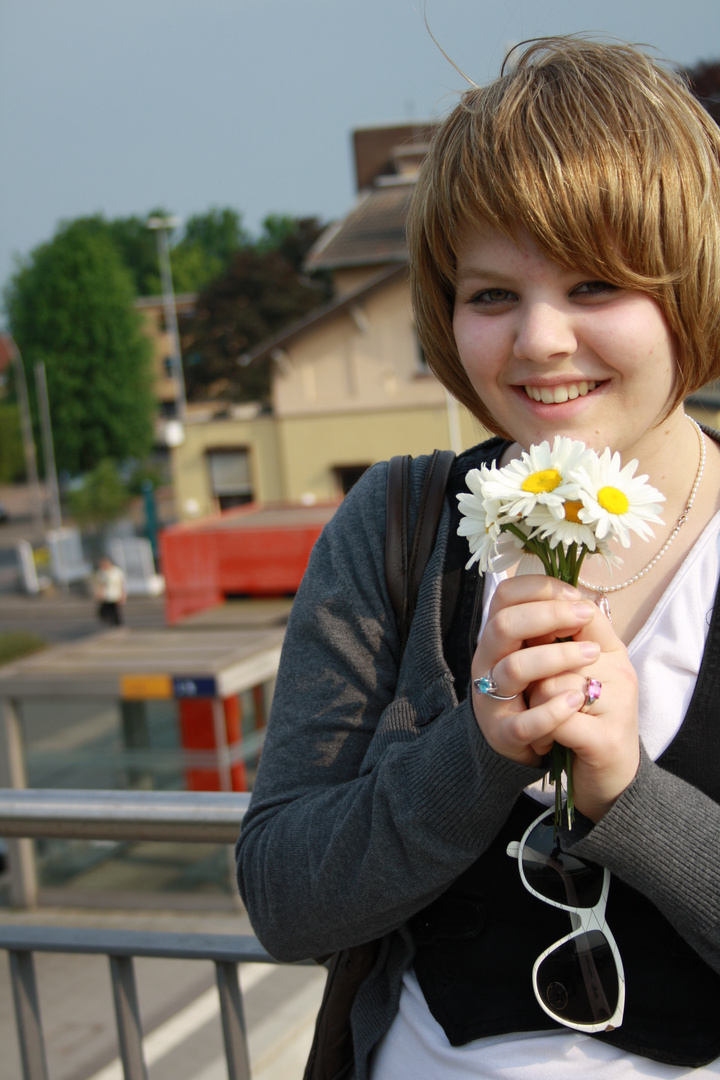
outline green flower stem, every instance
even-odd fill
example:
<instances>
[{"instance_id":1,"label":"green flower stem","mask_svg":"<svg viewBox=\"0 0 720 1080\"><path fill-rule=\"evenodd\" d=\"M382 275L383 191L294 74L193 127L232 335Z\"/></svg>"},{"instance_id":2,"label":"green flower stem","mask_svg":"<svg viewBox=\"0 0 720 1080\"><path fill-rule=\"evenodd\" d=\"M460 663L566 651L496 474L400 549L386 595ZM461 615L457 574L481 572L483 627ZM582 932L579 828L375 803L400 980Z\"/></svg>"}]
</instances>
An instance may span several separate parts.
<instances>
[{"instance_id":1,"label":"green flower stem","mask_svg":"<svg viewBox=\"0 0 720 1080\"><path fill-rule=\"evenodd\" d=\"M582 564L589 550L585 545L571 544L567 548L560 542L553 550L547 541L528 538L517 525L506 523L501 526L501 530L510 532L522 540L524 550L538 557L542 562L546 575L569 583L577 587ZM573 784L573 751L557 742L552 747L549 774L549 779L555 789L554 816L554 833L556 834L562 820L562 773L566 775L566 818L568 828L572 828L575 814Z\"/></svg>"}]
</instances>

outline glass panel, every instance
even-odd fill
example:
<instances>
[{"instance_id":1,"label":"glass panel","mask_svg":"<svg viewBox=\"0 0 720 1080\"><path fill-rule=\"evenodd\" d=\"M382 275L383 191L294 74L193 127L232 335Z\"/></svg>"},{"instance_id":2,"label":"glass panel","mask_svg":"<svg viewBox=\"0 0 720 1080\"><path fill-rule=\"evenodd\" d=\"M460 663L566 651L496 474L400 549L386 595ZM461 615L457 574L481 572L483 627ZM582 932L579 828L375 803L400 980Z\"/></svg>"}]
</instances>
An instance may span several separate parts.
<instances>
[{"instance_id":1,"label":"glass panel","mask_svg":"<svg viewBox=\"0 0 720 1080\"><path fill-rule=\"evenodd\" d=\"M103 697L54 700L26 699L19 704L29 788L139 790L185 790L193 766L218 769L215 750L193 752L182 747L177 701L121 702ZM76 893L165 893L233 896L235 891L231 848L227 845L69 840L53 839L36 842L38 875L41 888L66 888ZM243 696L243 740L230 748L236 760L246 761L248 786L252 786L263 733L256 734L253 692Z\"/></svg>"}]
</instances>

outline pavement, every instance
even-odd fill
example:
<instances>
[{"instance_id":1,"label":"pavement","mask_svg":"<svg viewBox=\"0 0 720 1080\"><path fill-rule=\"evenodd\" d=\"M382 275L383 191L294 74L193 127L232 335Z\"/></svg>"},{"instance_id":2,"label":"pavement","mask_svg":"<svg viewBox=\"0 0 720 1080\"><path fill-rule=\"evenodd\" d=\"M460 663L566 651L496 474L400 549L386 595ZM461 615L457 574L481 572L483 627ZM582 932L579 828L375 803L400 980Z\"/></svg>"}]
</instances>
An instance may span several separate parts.
<instances>
[{"instance_id":1,"label":"pavement","mask_svg":"<svg viewBox=\"0 0 720 1080\"><path fill-rule=\"evenodd\" d=\"M144 1050L149 1080L228 1080L213 965L208 961L137 959L134 964L144 1035ZM54 1080L123 1080L118 1053L109 968L107 957L36 953L35 964L49 1075ZM311 1042L315 1018L326 980L324 968L245 963L239 966L253 1080L301 1080ZM251 934L247 916L151 912L93 912L63 909L44 909L31 912L2 911L0 917L5 924L75 926L224 934ZM0 1080L18 1080L22 1076L10 986L7 954L0 952Z\"/></svg>"}]
</instances>

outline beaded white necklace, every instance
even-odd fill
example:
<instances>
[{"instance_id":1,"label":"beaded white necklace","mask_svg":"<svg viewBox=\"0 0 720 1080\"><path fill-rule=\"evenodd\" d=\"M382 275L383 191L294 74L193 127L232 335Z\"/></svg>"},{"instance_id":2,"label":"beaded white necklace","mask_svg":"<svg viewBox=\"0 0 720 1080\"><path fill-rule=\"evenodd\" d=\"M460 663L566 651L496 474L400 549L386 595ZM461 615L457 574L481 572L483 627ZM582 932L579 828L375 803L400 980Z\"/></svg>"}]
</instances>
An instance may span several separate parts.
<instances>
[{"instance_id":1,"label":"beaded white necklace","mask_svg":"<svg viewBox=\"0 0 720 1080\"><path fill-rule=\"evenodd\" d=\"M675 539L687 519L694 502L704 470L706 458L706 444L704 434L694 419L688 415L687 419L694 428L698 436L700 455L698 468L688 500L669 537L658 553L637 573L624 582L610 586L596 586L579 579L577 583L584 588L596 594L596 604L610 620L610 609L608 595L629 587L651 571L656 564L661 560Z\"/></svg>"}]
</instances>

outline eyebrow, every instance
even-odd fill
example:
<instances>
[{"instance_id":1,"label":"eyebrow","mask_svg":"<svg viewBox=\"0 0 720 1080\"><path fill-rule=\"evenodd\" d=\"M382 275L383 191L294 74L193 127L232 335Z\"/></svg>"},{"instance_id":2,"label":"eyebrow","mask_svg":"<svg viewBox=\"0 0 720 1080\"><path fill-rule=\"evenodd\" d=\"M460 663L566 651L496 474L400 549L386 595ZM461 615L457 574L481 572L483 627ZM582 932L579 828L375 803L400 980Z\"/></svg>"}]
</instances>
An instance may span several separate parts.
<instances>
[{"instance_id":1,"label":"eyebrow","mask_svg":"<svg viewBox=\"0 0 720 1080\"><path fill-rule=\"evenodd\" d=\"M456 273L455 278L456 284L461 283L468 279L477 278L490 278L502 282L511 283L514 279L514 275L489 267L472 265Z\"/></svg>"}]
</instances>

